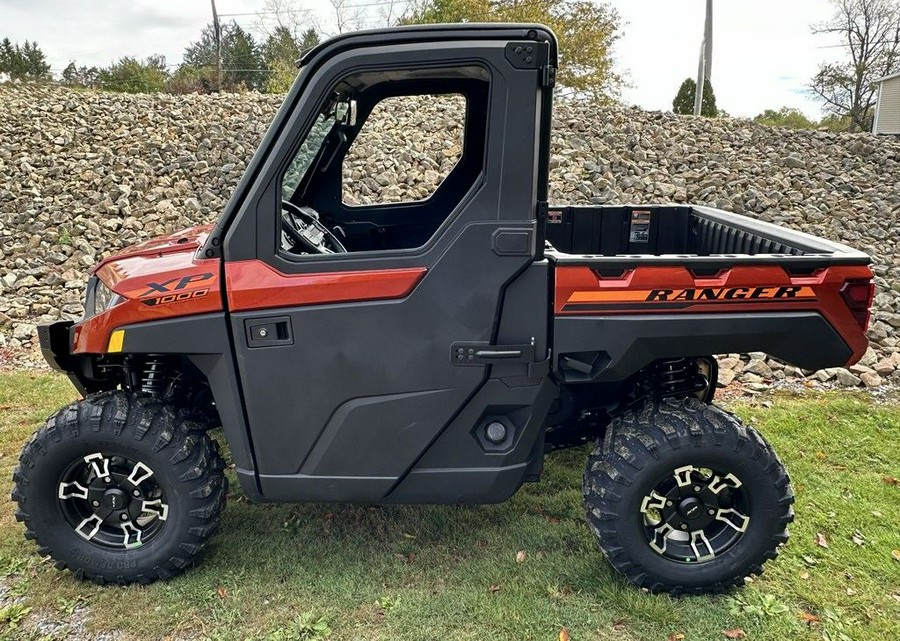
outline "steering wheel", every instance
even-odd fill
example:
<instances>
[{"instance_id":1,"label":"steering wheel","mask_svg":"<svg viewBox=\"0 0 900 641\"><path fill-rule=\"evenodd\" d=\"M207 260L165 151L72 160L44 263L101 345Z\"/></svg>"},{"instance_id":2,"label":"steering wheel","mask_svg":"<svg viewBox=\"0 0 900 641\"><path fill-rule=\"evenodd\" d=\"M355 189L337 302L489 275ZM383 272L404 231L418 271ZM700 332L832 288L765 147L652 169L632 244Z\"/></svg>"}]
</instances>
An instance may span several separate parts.
<instances>
[{"instance_id":1,"label":"steering wheel","mask_svg":"<svg viewBox=\"0 0 900 641\"><path fill-rule=\"evenodd\" d=\"M282 200L282 229L294 246L302 248L312 253L328 254L333 253L345 253L348 251L333 232L320 222L317 212L309 207L300 207L288 201Z\"/></svg>"}]
</instances>

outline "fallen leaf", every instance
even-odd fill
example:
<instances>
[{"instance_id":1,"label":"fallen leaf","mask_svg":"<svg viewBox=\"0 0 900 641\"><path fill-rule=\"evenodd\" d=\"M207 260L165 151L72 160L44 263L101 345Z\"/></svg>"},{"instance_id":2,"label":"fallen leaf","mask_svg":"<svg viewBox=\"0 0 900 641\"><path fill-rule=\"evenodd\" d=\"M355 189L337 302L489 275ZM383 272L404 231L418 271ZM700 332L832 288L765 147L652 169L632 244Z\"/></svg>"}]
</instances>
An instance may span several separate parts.
<instances>
[{"instance_id":1,"label":"fallen leaf","mask_svg":"<svg viewBox=\"0 0 900 641\"><path fill-rule=\"evenodd\" d=\"M406 538L411 539L415 539L418 538L414 535L409 533L403 532L402 535Z\"/></svg>"},{"instance_id":2,"label":"fallen leaf","mask_svg":"<svg viewBox=\"0 0 900 641\"><path fill-rule=\"evenodd\" d=\"M562 627L560 630L558 637L559 641L570 641L570 637L566 627Z\"/></svg>"},{"instance_id":3,"label":"fallen leaf","mask_svg":"<svg viewBox=\"0 0 900 641\"><path fill-rule=\"evenodd\" d=\"M817 565L818 561L813 557L807 555L803 555L802 558L805 563L810 566L814 566Z\"/></svg>"},{"instance_id":4,"label":"fallen leaf","mask_svg":"<svg viewBox=\"0 0 900 641\"><path fill-rule=\"evenodd\" d=\"M864 536L857 528L851 537L852 542L859 546L863 546L867 543Z\"/></svg>"},{"instance_id":5,"label":"fallen leaf","mask_svg":"<svg viewBox=\"0 0 900 641\"><path fill-rule=\"evenodd\" d=\"M810 577L810 573L807 571L802 571L800 574L800 578L804 580L808 580Z\"/></svg>"},{"instance_id":6,"label":"fallen leaf","mask_svg":"<svg viewBox=\"0 0 900 641\"><path fill-rule=\"evenodd\" d=\"M852 588L848 587L847 589L846 587L846 594L849 596L854 596L858 593Z\"/></svg>"},{"instance_id":7,"label":"fallen leaf","mask_svg":"<svg viewBox=\"0 0 900 641\"><path fill-rule=\"evenodd\" d=\"M627 621L624 619L620 619L613 622L613 630L620 632L624 631L626 629Z\"/></svg>"},{"instance_id":8,"label":"fallen leaf","mask_svg":"<svg viewBox=\"0 0 900 641\"><path fill-rule=\"evenodd\" d=\"M410 552L407 556L407 563L411 563L415 562L416 558L416 553L414 552Z\"/></svg>"},{"instance_id":9,"label":"fallen leaf","mask_svg":"<svg viewBox=\"0 0 900 641\"><path fill-rule=\"evenodd\" d=\"M746 637L746 633L740 628L730 629L723 630L724 636L729 639L742 639Z\"/></svg>"},{"instance_id":10,"label":"fallen leaf","mask_svg":"<svg viewBox=\"0 0 900 641\"><path fill-rule=\"evenodd\" d=\"M900 562L900 550L896 549L895 549L891 551L891 557L896 561Z\"/></svg>"},{"instance_id":11,"label":"fallen leaf","mask_svg":"<svg viewBox=\"0 0 900 641\"><path fill-rule=\"evenodd\" d=\"M828 548L829 546L825 537L822 533L816 533L815 538L815 544L823 548Z\"/></svg>"},{"instance_id":12,"label":"fallen leaf","mask_svg":"<svg viewBox=\"0 0 900 641\"><path fill-rule=\"evenodd\" d=\"M883 514L879 511L872 511L871 513L873 517L879 518L883 517Z\"/></svg>"},{"instance_id":13,"label":"fallen leaf","mask_svg":"<svg viewBox=\"0 0 900 641\"><path fill-rule=\"evenodd\" d=\"M227 589L223 586L219 586L216 591L216 593L220 599L224 600L228 597L228 593Z\"/></svg>"},{"instance_id":14,"label":"fallen leaf","mask_svg":"<svg viewBox=\"0 0 900 641\"><path fill-rule=\"evenodd\" d=\"M890 476L884 476L883 478L883 482L889 485L896 486L900 483L896 477Z\"/></svg>"},{"instance_id":15,"label":"fallen leaf","mask_svg":"<svg viewBox=\"0 0 900 641\"><path fill-rule=\"evenodd\" d=\"M554 524L558 524L560 523L560 519L556 517L551 516L547 516L546 518L549 523Z\"/></svg>"},{"instance_id":16,"label":"fallen leaf","mask_svg":"<svg viewBox=\"0 0 900 641\"><path fill-rule=\"evenodd\" d=\"M526 553L525 550L519 550L516 554L515 559L516 563L520 564L524 562L526 557Z\"/></svg>"},{"instance_id":17,"label":"fallen leaf","mask_svg":"<svg viewBox=\"0 0 900 641\"><path fill-rule=\"evenodd\" d=\"M681 641L686 638L684 634L679 632L680 633L672 633L668 635L667 640L668 641Z\"/></svg>"},{"instance_id":18,"label":"fallen leaf","mask_svg":"<svg viewBox=\"0 0 900 641\"><path fill-rule=\"evenodd\" d=\"M824 461L827 457L826 453L822 451L817 451L815 454L815 458L820 461Z\"/></svg>"},{"instance_id":19,"label":"fallen leaf","mask_svg":"<svg viewBox=\"0 0 900 641\"><path fill-rule=\"evenodd\" d=\"M803 611L799 616L800 620L808 625L811 625L819 622L820 621L819 617L811 613Z\"/></svg>"},{"instance_id":20,"label":"fallen leaf","mask_svg":"<svg viewBox=\"0 0 900 641\"><path fill-rule=\"evenodd\" d=\"M494 593L499 592L501 588L500 585L496 584L491 584L488 589L489 593Z\"/></svg>"}]
</instances>

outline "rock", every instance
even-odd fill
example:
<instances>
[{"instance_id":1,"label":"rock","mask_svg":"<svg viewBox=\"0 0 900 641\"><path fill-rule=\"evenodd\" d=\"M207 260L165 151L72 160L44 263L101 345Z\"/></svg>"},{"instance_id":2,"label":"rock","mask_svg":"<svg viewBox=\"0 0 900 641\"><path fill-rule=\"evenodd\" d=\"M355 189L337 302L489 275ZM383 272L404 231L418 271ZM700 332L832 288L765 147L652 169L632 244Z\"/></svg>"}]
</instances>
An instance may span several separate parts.
<instances>
[{"instance_id":1,"label":"rock","mask_svg":"<svg viewBox=\"0 0 900 641\"><path fill-rule=\"evenodd\" d=\"M883 379L877 373L871 372L863 372L859 377L863 384L868 388L872 388L880 386L883 382Z\"/></svg>"},{"instance_id":2,"label":"rock","mask_svg":"<svg viewBox=\"0 0 900 641\"><path fill-rule=\"evenodd\" d=\"M717 384L718 387L725 387L729 385L735 380L736 374L734 370L730 369L722 369L720 368L718 373Z\"/></svg>"},{"instance_id":3,"label":"rock","mask_svg":"<svg viewBox=\"0 0 900 641\"><path fill-rule=\"evenodd\" d=\"M22 341L28 340L32 338L36 338L36 325L29 323L20 323L15 326L12 334L12 338Z\"/></svg>"},{"instance_id":4,"label":"rock","mask_svg":"<svg viewBox=\"0 0 900 641\"><path fill-rule=\"evenodd\" d=\"M761 360L752 359L744 368L744 372L758 375L764 378L772 378L772 370L768 364Z\"/></svg>"},{"instance_id":5,"label":"rock","mask_svg":"<svg viewBox=\"0 0 900 641\"><path fill-rule=\"evenodd\" d=\"M837 371L836 378L839 385L846 387L855 387L861 385L861 379L847 370L842 368Z\"/></svg>"},{"instance_id":6,"label":"rock","mask_svg":"<svg viewBox=\"0 0 900 641\"><path fill-rule=\"evenodd\" d=\"M806 162L802 158L795 154L791 154L783 158L784 165L790 168L806 168Z\"/></svg>"}]
</instances>

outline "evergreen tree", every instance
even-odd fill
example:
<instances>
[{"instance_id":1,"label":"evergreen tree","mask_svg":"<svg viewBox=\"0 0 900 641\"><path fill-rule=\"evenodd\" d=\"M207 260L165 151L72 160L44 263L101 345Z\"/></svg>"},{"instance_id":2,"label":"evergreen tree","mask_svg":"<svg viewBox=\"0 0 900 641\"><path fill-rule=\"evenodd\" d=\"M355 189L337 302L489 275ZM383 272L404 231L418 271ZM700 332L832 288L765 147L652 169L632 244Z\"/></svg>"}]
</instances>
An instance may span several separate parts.
<instances>
[{"instance_id":1,"label":"evergreen tree","mask_svg":"<svg viewBox=\"0 0 900 641\"><path fill-rule=\"evenodd\" d=\"M296 62L300 56L300 48L288 28L279 25L273 31L264 44L262 50L262 57L263 63L268 72L265 87L266 91L272 93L283 93L289 89L297 72Z\"/></svg>"},{"instance_id":2,"label":"evergreen tree","mask_svg":"<svg viewBox=\"0 0 900 641\"><path fill-rule=\"evenodd\" d=\"M252 36L235 23L232 22L221 27L221 42L222 90L233 91L242 87L246 89L260 89L264 87L266 77L261 49ZM182 71L176 72L175 76L210 79L214 82L210 88L214 89L217 81L216 76L217 50L214 25L210 24L203 29L199 40L190 44L184 52L182 67L192 68L196 72Z\"/></svg>"},{"instance_id":3,"label":"evergreen tree","mask_svg":"<svg viewBox=\"0 0 900 641\"><path fill-rule=\"evenodd\" d=\"M673 110L675 114L690 115L694 113L694 103L696 92L696 83L692 78L687 78L680 87L676 96L673 101ZM718 113L714 91L710 80L706 79L704 83L704 87L701 105L701 115L708 117L716 117Z\"/></svg>"},{"instance_id":4,"label":"evergreen tree","mask_svg":"<svg viewBox=\"0 0 900 641\"><path fill-rule=\"evenodd\" d=\"M124 57L108 68L100 70L98 77L98 84L103 90L130 93L149 93L160 92L165 89L167 76L164 56L150 56L143 61L132 57Z\"/></svg>"},{"instance_id":5,"label":"evergreen tree","mask_svg":"<svg viewBox=\"0 0 900 641\"><path fill-rule=\"evenodd\" d=\"M51 67L46 61L45 55L36 42L25 41L23 45L13 44L7 37L0 41L0 72L8 75L10 80L31 81L47 81L52 80Z\"/></svg>"}]
</instances>

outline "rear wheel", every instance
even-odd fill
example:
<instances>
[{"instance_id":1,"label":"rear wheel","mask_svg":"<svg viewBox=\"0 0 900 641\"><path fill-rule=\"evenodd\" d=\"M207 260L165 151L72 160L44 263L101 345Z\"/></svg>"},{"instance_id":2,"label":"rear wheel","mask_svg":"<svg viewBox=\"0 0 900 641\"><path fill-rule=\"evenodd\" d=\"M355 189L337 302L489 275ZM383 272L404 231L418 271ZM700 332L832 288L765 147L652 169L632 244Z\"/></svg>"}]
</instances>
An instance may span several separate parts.
<instances>
[{"instance_id":1,"label":"rear wheel","mask_svg":"<svg viewBox=\"0 0 900 641\"><path fill-rule=\"evenodd\" d=\"M611 423L606 442L589 456L585 474L584 491L587 520L612 566L632 582L653 591L680 593L718 592L742 583L747 575L761 573L763 562L776 556L780 545L787 541L787 525L793 518L793 496L785 468L760 434L719 408L692 398L649 403L639 410L626 413Z\"/></svg>"},{"instance_id":2,"label":"rear wheel","mask_svg":"<svg viewBox=\"0 0 900 641\"><path fill-rule=\"evenodd\" d=\"M188 566L201 553L217 527L227 488L223 472L225 466L212 440L171 406L119 391L96 395L62 409L35 433L23 451L14 478L13 499L18 502L17 519L25 523L27 538L36 540L40 554L51 556L59 569L69 568L76 576L101 582L144 583L173 576Z\"/></svg>"}]
</instances>

